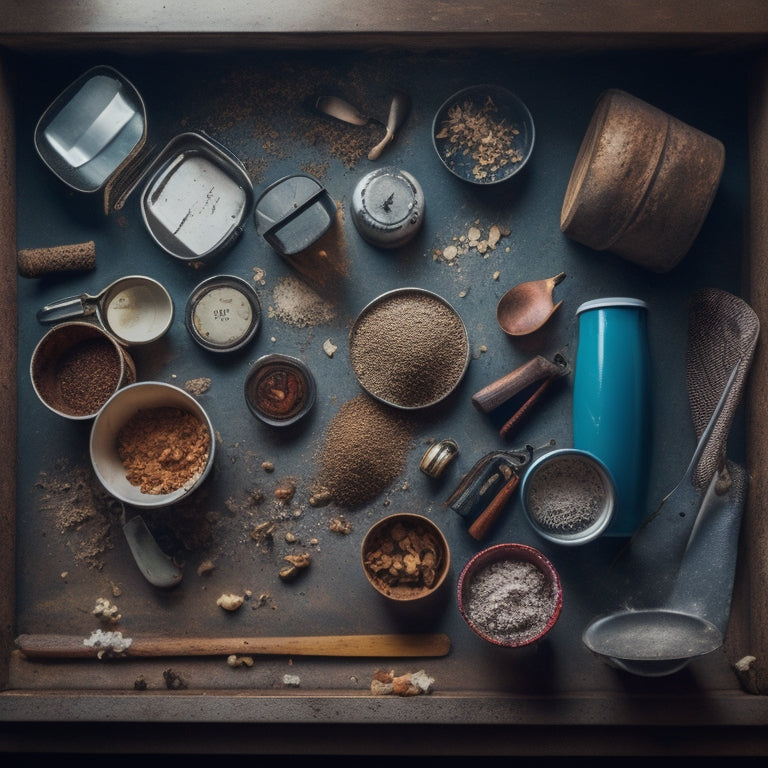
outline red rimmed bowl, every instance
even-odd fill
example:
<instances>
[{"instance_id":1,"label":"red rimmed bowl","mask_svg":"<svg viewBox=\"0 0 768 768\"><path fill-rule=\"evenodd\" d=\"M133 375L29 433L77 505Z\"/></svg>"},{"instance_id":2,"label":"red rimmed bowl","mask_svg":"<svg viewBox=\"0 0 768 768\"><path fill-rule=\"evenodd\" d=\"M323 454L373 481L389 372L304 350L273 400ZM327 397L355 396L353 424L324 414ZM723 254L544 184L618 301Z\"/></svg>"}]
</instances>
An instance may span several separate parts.
<instances>
[{"instance_id":1,"label":"red rimmed bowl","mask_svg":"<svg viewBox=\"0 0 768 768\"><path fill-rule=\"evenodd\" d=\"M543 638L557 622L562 606L562 588L559 575L553 565L539 550L524 544L504 543L486 548L472 557L464 567L458 579L457 594L460 613L470 628L482 639L496 646L512 648L527 646Z\"/></svg>"}]
</instances>

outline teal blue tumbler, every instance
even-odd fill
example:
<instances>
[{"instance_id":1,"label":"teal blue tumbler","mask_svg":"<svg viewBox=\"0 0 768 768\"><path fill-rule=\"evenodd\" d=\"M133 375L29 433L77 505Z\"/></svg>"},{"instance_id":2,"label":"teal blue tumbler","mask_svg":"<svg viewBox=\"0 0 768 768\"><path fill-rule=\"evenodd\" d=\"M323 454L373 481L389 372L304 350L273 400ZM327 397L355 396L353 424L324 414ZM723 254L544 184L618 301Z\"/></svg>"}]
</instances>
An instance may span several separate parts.
<instances>
[{"instance_id":1,"label":"teal blue tumbler","mask_svg":"<svg viewBox=\"0 0 768 768\"><path fill-rule=\"evenodd\" d=\"M633 534L646 514L647 476L651 430L651 369L648 336L648 310L645 301L631 298L604 298L585 302L577 308L578 328L577 350L574 367L573 418L573 440L575 448L591 453L604 463L613 477L616 493L616 506L613 519L604 536L627 537Z\"/></svg>"}]
</instances>

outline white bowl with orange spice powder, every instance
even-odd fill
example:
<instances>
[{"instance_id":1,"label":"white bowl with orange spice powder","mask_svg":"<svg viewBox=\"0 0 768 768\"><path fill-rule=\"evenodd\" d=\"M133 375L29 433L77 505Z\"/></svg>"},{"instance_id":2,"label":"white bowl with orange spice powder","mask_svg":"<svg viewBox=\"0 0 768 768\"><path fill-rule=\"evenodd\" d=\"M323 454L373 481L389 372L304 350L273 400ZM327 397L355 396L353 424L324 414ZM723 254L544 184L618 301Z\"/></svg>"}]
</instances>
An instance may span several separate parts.
<instances>
[{"instance_id":1,"label":"white bowl with orange spice powder","mask_svg":"<svg viewBox=\"0 0 768 768\"><path fill-rule=\"evenodd\" d=\"M96 476L107 492L124 503L141 508L163 507L179 501L197 489L209 473L213 465L215 446L214 431L210 419L201 404L187 392L175 386L160 382L138 382L121 389L107 401L95 419L90 435L90 456Z\"/></svg>"}]
</instances>

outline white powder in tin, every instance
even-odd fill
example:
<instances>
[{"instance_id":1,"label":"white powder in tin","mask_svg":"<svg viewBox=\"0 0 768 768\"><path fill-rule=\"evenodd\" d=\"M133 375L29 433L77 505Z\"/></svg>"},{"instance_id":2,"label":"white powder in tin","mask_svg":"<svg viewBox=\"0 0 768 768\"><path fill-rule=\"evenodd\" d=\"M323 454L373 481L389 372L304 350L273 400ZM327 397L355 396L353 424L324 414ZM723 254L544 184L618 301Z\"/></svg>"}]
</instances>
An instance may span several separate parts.
<instances>
[{"instance_id":1,"label":"white powder in tin","mask_svg":"<svg viewBox=\"0 0 768 768\"><path fill-rule=\"evenodd\" d=\"M485 634L498 641L522 643L537 637L545 628L556 607L556 595L545 575L535 564L524 561L498 561L485 566L476 573L468 587L465 612L470 621Z\"/></svg>"},{"instance_id":2,"label":"white powder in tin","mask_svg":"<svg viewBox=\"0 0 768 768\"><path fill-rule=\"evenodd\" d=\"M578 533L587 529L598 519L605 504L607 493L603 478L592 463L577 456L561 455L556 460L545 462L536 472L535 477L531 479L528 496L529 512L533 521L543 529L558 533Z\"/></svg>"}]
</instances>

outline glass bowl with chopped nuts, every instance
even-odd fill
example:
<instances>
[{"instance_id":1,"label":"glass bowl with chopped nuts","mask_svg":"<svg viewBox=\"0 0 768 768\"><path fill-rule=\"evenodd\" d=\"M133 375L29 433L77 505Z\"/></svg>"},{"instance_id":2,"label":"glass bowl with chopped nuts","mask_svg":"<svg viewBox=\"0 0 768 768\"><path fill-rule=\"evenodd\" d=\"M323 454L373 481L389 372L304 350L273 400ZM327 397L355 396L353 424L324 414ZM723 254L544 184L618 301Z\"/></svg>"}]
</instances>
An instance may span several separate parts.
<instances>
[{"instance_id":1,"label":"glass bowl with chopped nuts","mask_svg":"<svg viewBox=\"0 0 768 768\"><path fill-rule=\"evenodd\" d=\"M418 600L433 594L444 584L450 568L450 553L447 540L437 525L425 516L413 513L397 513L384 518L372 526L364 537L361 548L361 557L364 574L372 586L384 597L394 601L403 602Z\"/></svg>"},{"instance_id":2,"label":"glass bowl with chopped nuts","mask_svg":"<svg viewBox=\"0 0 768 768\"><path fill-rule=\"evenodd\" d=\"M521 171L530 158L534 146L535 130L533 119L525 103L504 87L491 84L470 86L455 93L442 104L434 118L432 128L433 145L440 160L446 169L458 178L475 185L493 185L507 180Z\"/></svg>"}]
</instances>

